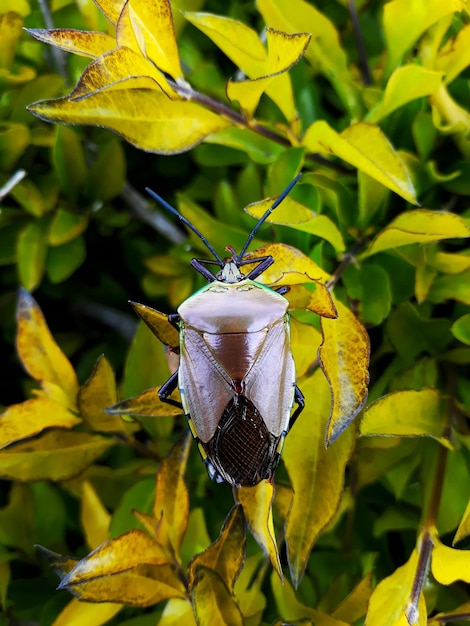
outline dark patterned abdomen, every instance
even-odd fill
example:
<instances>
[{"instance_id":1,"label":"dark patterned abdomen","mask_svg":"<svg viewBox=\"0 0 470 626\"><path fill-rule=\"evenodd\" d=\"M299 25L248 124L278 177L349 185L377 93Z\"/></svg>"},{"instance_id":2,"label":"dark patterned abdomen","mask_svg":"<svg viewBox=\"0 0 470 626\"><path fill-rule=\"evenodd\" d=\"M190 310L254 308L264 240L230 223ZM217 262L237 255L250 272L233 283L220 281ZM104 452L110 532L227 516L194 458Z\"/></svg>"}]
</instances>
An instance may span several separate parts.
<instances>
[{"instance_id":1,"label":"dark patterned abdomen","mask_svg":"<svg viewBox=\"0 0 470 626\"><path fill-rule=\"evenodd\" d=\"M253 403L242 394L236 394L223 411L221 418L212 439L203 445L208 455L208 459L224 480L235 486L253 486L263 479L271 477L277 464L279 456L276 450L280 437L276 437L269 432L261 415Z\"/></svg>"}]
</instances>

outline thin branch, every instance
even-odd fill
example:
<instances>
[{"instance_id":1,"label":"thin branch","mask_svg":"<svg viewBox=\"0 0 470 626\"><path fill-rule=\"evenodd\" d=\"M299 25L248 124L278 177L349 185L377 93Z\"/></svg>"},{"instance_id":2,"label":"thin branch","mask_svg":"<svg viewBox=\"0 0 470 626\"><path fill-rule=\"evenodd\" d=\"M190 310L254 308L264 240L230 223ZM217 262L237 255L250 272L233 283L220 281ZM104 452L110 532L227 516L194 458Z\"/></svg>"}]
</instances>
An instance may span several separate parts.
<instances>
[{"instance_id":1,"label":"thin branch","mask_svg":"<svg viewBox=\"0 0 470 626\"><path fill-rule=\"evenodd\" d=\"M66 64L65 55L62 50L54 46L49 49L49 53L56 68L58 74L62 76L67 82L69 78ZM49 6L47 0L37 0L43 17L44 23L47 29L54 29L54 24L51 11Z\"/></svg>"},{"instance_id":2,"label":"thin branch","mask_svg":"<svg viewBox=\"0 0 470 626\"><path fill-rule=\"evenodd\" d=\"M231 120L235 125L252 131L286 148L292 147L290 140L285 136L253 120L248 120L240 113L234 110L222 102L196 91L187 82L180 82L178 83L168 80L177 93L187 99L202 105L208 109ZM317 153L312 153L306 156L316 163L342 173L348 173L353 171L338 163L331 161Z\"/></svg>"},{"instance_id":3,"label":"thin branch","mask_svg":"<svg viewBox=\"0 0 470 626\"><path fill-rule=\"evenodd\" d=\"M11 191L26 175L26 171L22 169L18 169L10 178L0 189L0 203Z\"/></svg>"},{"instance_id":4,"label":"thin branch","mask_svg":"<svg viewBox=\"0 0 470 626\"><path fill-rule=\"evenodd\" d=\"M187 240L185 236L173 223L156 211L150 208L150 203L134 188L126 181L121 196L134 213L143 221L151 226L155 230L161 234L174 244L180 244Z\"/></svg>"},{"instance_id":5,"label":"thin branch","mask_svg":"<svg viewBox=\"0 0 470 626\"><path fill-rule=\"evenodd\" d=\"M353 27L355 39L359 54L360 66L362 80L365 85L372 85L371 75L364 44L354 0L348 0L348 5Z\"/></svg>"}]
</instances>

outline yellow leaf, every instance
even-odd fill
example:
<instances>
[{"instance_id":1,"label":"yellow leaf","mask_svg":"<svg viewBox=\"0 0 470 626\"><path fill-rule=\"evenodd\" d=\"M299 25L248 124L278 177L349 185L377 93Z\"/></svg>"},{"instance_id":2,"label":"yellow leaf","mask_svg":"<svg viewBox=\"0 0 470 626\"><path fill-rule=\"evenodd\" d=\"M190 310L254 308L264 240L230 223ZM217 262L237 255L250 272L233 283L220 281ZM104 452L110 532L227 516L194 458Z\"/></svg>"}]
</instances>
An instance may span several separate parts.
<instances>
[{"instance_id":1,"label":"yellow leaf","mask_svg":"<svg viewBox=\"0 0 470 626\"><path fill-rule=\"evenodd\" d=\"M419 555L418 548L415 548L408 561L402 566L398 568L389 576L381 581L373 592L369 604L365 626L384 626L384 616L387 616L387 626L410 626L414 624L425 626L427 621L427 615L425 602L423 594L419 594L418 615L411 608L411 620L406 619L410 612L410 602L415 576L419 561Z\"/></svg>"},{"instance_id":2,"label":"yellow leaf","mask_svg":"<svg viewBox=\"0 0 470 626\"><path fill-rule=\"evenodd\" d=\"M183 413L182 409L161 401L158 395L159 388L151 388L132 398L124 400L106 408L106 414L113 415L126 416L128 415L157 417L162 416L180 415Z\"/></svg>"},{"instance_id":3,"label":"yellow leaf","mask_svg":"<svg viewBox=\"0 0 470 626\"><path fill-rule=\"evenodd\" d=\"M282 86L276 79L298 62L305 52L312 36L307 33L298 33L291 35L267 27L266 32L268 47L268 54L265 65L263 76L259 76L251 80L234 82L230 80L227 85L227 94L230 99L238 101L242 109L247 117L252 117L262 94L266 91L271 99L276 102L288 121L292 122L297 118L290 80L285 75Z\"/></svg>"},{"instance_id":4,"label":"yellow leaf","mask_svg":"<svg viewBox=\"0 0 470 626\"><path fill-rule=\"evenodd\" d=\"M321 333L310 324L303 324L291 316L290 323L291 346L295 364L296 375L298 379L305 375L313 366L318 358L318 349L321 343Z\"/></svg>"},{"instance_id":5,"label":"yellow leaf","mask_svg":"<svg viewBox=\"0 0 470 626\"><path fill-rule=\"evenodd\" d=\"M330 275L311 259L297 249L286 244L267 244L248 254L245 258L257 258L265 256L272 256L275 262L258 278L259 282L274 287L285 285L294 285L318 281L325 282L330 278Z\"/></svg>"},{"instance_id":6,"label":"yellow leaf","mask_svg":"<svg viewBox=\"0 0 470 626\"><path fill-rule=\"evenodd\" d=\"M434 540L434 547L432 552L431 567L432 573L434 577L440 584L449 585L459 580L470 583L470 550L459 550L445 546L435 535Z\"/></svg>"},{"instance_id":7,"label":"yellow leaf","mask_svg":"<svg viewBox=\"0 0 470 626\"><path fill-rule=\"evenodd\" d=\"M323 154L333 154L362 171L413 204L417 204L416 193L411 179L405 164L378 126L364 123L358 123L351 126L339 134L324 121L316 121L308 128L302 142L310 151Z\"/></svg>"},{"instance_id":8,"label":"yellow leaf","mask_svg":"<svg viewBox=\"0 0 470 626\"><path fill-rule=\"evenodd\" d=\"M335 249L339 253L345 251L345 246L340 232L337 227L331 219L324 215L317 215L307 207L287 196L271 216L266 221L267 223L282 224L303 232L307 232L315 235L328 241ZM258 202L252 203L246 207L245 211L254 217L259 219L273 203L273 198L268 198Z\"/></svg>"},{"instance_id":9,"label":"yellow leaf","mask_svg":"<svg viewBox=\"0 0 470 626\"><path fill-rule=\"evenodd\" d=\"M359 101L348 66L348 60L341 44L339 35L333 22L310 3L300 0L257 0L258 9L262 15L266 24L289 33L307 32L312 34L312 38L305 55L315 69L319 69L332 83L346 106L357 117L360 110Z\"/></svg>"},{"instance_id":10,"label":"yellow leaf","mask_svg":"<svg viewBox=\"0 0 470 626\"><path fill-rule=\"evenodd\" d=\"M184 12L185 18L210 38L231 60L240 69L250 78L260 77L267 73L265 69L268 56L257 32L243 23L233 19L202 12Z\"/></svg>"},{"instance_id":11,"label":"yellow leaf","mask_svg":"<svg viewBox=\"0 0 470 626\"><path fill-rule=\"evenodd\" d=\"M260 552L246 558L243 568L236 582L235 589L235 595L237 603L245 619L245 624L259 625L267 603L263 590L264 585L262 563L263 565L263 556Z\"/></svg>"},{"instance_id":12,"label":"yellow leaf","mask_svg":"<svg viewBox=\"0 0 470 626\"><path fill-rule=\"evenodd\" d=\"M168 316L148 306L134 302L130 302L135 311L150 329L155 336L165 345L171 348L177 348L179 345L179 335L176 329L168 320Z\"/></svg>"},{"instance_id":13,"label":"yellow leaf","mask_svg":"<svg viewBox=\"0 0 470 626\"><path fill-rule=\"evenodd\" d=\"M249 119L253 118L256 109L263 94L266 90L267 86L272 82L273 76L268 76L252 79L253 80L236 81L228 80L226 88L227 96L231 102L238 102L246 118Z\"/></svg>"},{"instance_id":14,"label":"yellow leaf","mask_svg":"<svg viewBox=\"0 0 470 626\"><path fill-rule=\"evenodd\" d=\"M116 24L123 8L127 0L96 0L96 3L107 18L114 24Z\"/></svg>"},{"instance_id":15,"label":"yellow leaf","mask_svg":"<svg viewBox=\"0 0 470 626\"><path fill-rule=\"evenodd\" d=\"M122 610L123 604L107 603L102 603L98 605L82 602L74 598L65 607L54 621L52 626L87 626L100 626L105 624Z\"/></svg>"},{"instance_id":16,"label":"yellow leaf","mask_svg":"<svg viewBox=\"0 0 470 626\"><path fill-rule=\"evenodd\" d=\"M90 377L80 389L78 396L78 406L81 415L88 425L94 430L105 432L122 432L124 429L124 424L122 420L112 415L105 413L104 409L112 404L116 404L117 396L116 385L113 371L109 363L105 357L101 354L96 363L94 369Z\"/></svg>"},{"instance_id":17,"label":"yellow leaf","mask_svg":"<svg viewBox=\"0 0 470 626\"><path fill-rule=\"evenodd\" d=\"M55 46L65 51L86 57L95 58L116 47L116 42L114 38L103 33L97 32L83 31L71 29L54 29L50 30L44 29L25 29L29 34L38 40Z\"/></svg>"},{"instance_id":18,"label":"yellow leaf","mask_svg":"<svg viewBox=\"0 0 470 626\"><path fill-rule=\"evenodd\" d=\"M168 562L167 556L159 545L141 530L133 529L124 534L101 545L77 563L74 568L62 579L63 586L77 585L97 578L112 576L132 569L142 565L162 565Z\"/></svg>"},{"instance_id":19,"label":"yellow leaf","mask_svg":"<svg viewBox=\"0 0 470 626\"><path fill-rule=\"evenodd\" d=\"M53 338L40 309L33 297L26 290L20 290L17 309L18 330L17 335L17 351L25 369L34 379L40 382L52 383L64 390L68 399L68 407L75 408L78 389L78 383L76 375L70 363Z\"/></svg>"},{"instance_id":20,"label":"yellow leaf","mask_svg":"<svg viewBox=\"0 0 470 626\"><path fill-rule=\"evenodd\" d=\"M342 619L350 621L352 623L365 616L369 600L372 593L372 570L359 582L331 615L337 619Z\"/></svg>"},{"instance_id":21,"label":"yellow leaf","mask_svg":"<svg viewBox=\"0 0 470 626\"><path fill-rule=\"evenodd\" d=\"M157 626L197 626L191 602L187 599L172 598L167 602L163 611L161 619L158 621Z\"/></svg>"},{"instance_id":22,"label":"yellow leaf","mask_svg":"<svg viewBox=\"0 0 470 626\"><path fill-rule=\"evenodd\" d=\"M233 594L235 582L243 565L245 554L245 529L243 513L241 505L235 505L227 517L219 536L205 551L195 556L188 566L188 581L189 589L194 588L194 582L197 577L198 569L202 566L209 568L216 572L224 583L230 594Z\"/></svg>"},{"instance_id":23,"label":"yellow leaf","mask_svg":"<svg viewBox=\"0 0 470 626\"><path fill-rule=\"evenodd\" d=\"M315 292L311 293L311 297L306 308L319 315L331 319L338 319L338 313L329 289L324 285L320 283L316 283L316 287Z\"/></svg>"},{"instance_id":24,"label":"yellow leaf","mask_svg":"<svg viewBox=\"0 0 470 626\"><path fill-rule=\"evenodd\" d=\"M84 481L81 486L81 523L85 533L87 544L91 549L93 549L105 542L109 536L109 528L111 520L111 516L101 501L92 485L89 481Z\"/></svg>"},{"instance_id":25,"label":"yellow leaf","mask_svg":"<svg viewBox=\"0 0 470 626\"><path fill-rule=\"evenodd\" d=\"M452 623L452 621L467 620L470 614L470 600L461 605L457 608L451 611L440 612L434 615L428 622L428 626L440 626L447 623Z\"/></svg>"},{"instance_id":26,"label":"yellow leaf","mask_svg":"<svg viewBox=\"0 0 470 626\"><path fill-rule=\"evenodd\" d=\"M321 532L333 518L340 504L344 483L344 469L352 451L353 437L349 429L331 448L325 449L325 430L330 407L330 391L321 370L317 369L313 376L303 381L300 386L305 398L305 409L299 416L286 438L283 460L288 472L293 491L292 503L286 521L286 541L291 577L295 585L299 583L314 543Z\"/></svg>"},{"instance_id":27,"label":"yellow leaf","mask_svg":"<svg viewBox=\"0 0 470 626\"><path fill-rule=\"evenodd\" d=\"M470 63L470 24L466 24L458 33L456 38L450 42L442 49L436 59L435 64L436 69L445 73L445 80L446 84L452 82Z\"/></svg>"},{"instance_id":28,"label":"yellow leaf","mask_svg":"<svg viewBox=\"0 0 470 626\"><path fill-rule=\"evenodd\" d=\"M184 476L192 438L189 431L181 442L175 446L167 458L162 461L157 476L155 494L155 501L153 509L153 516L157 523L157 538L160 544L178 559L184 534L187 528L189 511L189 494L184 480Z\"/></svg>"},{"instance_id":29,"label":"yellow leaf","mask_svg":"<svg viewBox=\"0 0 470 626\"><path fill-rule=\"evenodd\" d=\"M463 4L458 0L453 0L449 2L441 0L395 0L384 5L383 22L385 37L389 52L387 60L387 74L399 64L403 56L413 45L420 36L434 23L446 15L460 9Z\"/></svg>"},{"instance_id":30,"label":"yellow leaf","mask_svg":"<svg viewBox=\"0 0 470 626\"><path fill-rule=\"evenodd\" d=\"M12 405L7 408L5 412L0 415L0 449L18 441L34 436L41 432L45 429L54 427L61 428L72 428L77 424L81 423L81 419L77 418L61 404L47 397L38 397L26 401L22 403Z\"/></svg>"},{"instance_id":31,"label":"yellow leaf","mask_svg":"<svg viewBox=\"0 0 470 626\"><path fill-rule=\"evenodd\" d=\"M100 436L77 432L69 432L62 430L51 430L36 438L18 444L0 452L0 476L17 480L27 481L48 480L59 481L75 476L86 468L107 449L116 443L112 440Z\"/></svg>"},{"instance_id":32,"label":"yellow leaf","mask_svg":"<svg viewBox=\"0 0 470 626\"><path fill-rule=\"evenodd\" d=\"M216 624L228 624L231 626L243 626L244 622L243 617L235 600L218 574L214 571L208 568L201 566L197 571L192 594L194 609L198 626L212 626Z\"/></svg>"},{"instance_id":33,"label":"yellow leaf","mask_svg":"<svg viewBox=\"0 0 470 626\"><path fill-rule=\"evenodd\" d=\"M303 605L296 597L292 587L287 580L282 583L274 574L271 578L271 584L279 614L282 616L283 623L308 624L316 626L349 626L349 624L308 606Z\"/></svg>"},{"instance_id":34,"label":"yellow leaf","mask_svg":"<svg viewBox=\"0 0 470 626\"><path fill-rule=\"evenodd\" d=\"M135 88L135 79L140 78L139 87L144 88L162 90L168 98L177 98L178 96L165 77L151 62L127 47L120 47L107 52L93 61L86 67L73 91L69 96L70 99L79 101L103 90L124 90L129 89L129 81L132 81L133 88Z\"/></svg>"},{"instance_id":35,"label":"yellow leaf","mask_svg":"<svg viewBox=\"0 0 470 626\"><path fill-rule=\"evenodd\" d=\"M72 570L79 561L80 560L70 557L64 557L64 556L47 549L42 546L37 544L35 547L45 558L58 576L62 577Z\"/></svg>"},{"instance_id":36,"label":"yellow leaf","mask_svg":"<svg viewBox=\"0 0 470 626\"><path fill-rule=\"evenodd\" d=\"M274 495L274 488L272 484L266 480L263 480L254 487L246 487L234 488L234 499L242 505L246 521L253 536L269 558L274 569L282 579L282 572L274 531L272 512L272 503Z\"/></svg>"},{"instance_id":37,"label":"yellow leaf","mask_svg":"<svg viewBox=\"0 0 470 626\"><path fill-rule=\"evenodd\" d=\"M443 436L445 421L445 416L441 406L441 395L437 389L428 388L419 391L411 390L402 390L390 393L375 401L364 411L360 424L360 435L365 436L377 435L382 436L399 436L403 437L430 436L435 438L445 445L449 445L448 441Z\"/></svg>"},{"instance_id":38,"label":"yellow leaf","mask_svg":"<svg viewBox=\"0 0 470 626\"><path fill-rule=\"evenodd\" d=\"M327 429L326 440L327 445L331 444L347 427L362 408L367 398L369 377L368 369L370 348L368 335L364 327L348 308L339 301L335 300L338 318L334 319L321 318L321 327L323 335L323 340L319 352L320 363L323 371L330 385L332 397L332 407Z\"/></svg>"},{"instance_id":39,"label":"yellow leaf","mask_svg":"<svg viewBox=\"0 0 470 626\"><path fill-rule=\"evenodd\" d=\"M135 569L110 576L105 575L97 578L88 579L76 584L68 581L66 576L59 585L57 589L67 589L82 601L99 603L106 602L118 602L129 606L140 607L148 607L169 598L185 598L185 592L183 584L169 566L165 565L158 566L146 565L139 565Z\"/></svg>"},{"instance_id":40,"label":"yellow leaf","mask_svg":"<svg viewBox=\"0 0 470 626\"><path fill-rule=\"evenodd\" d=\"M453 545L470 535L470 499L469 501L464 514L461 520L453 541Z\"/></svg>"},{"instance_id":41,"label":"yellow leaf","mask_svg":"<svg viewBox=\"0 0 470 626\"><path fill-rule=\"evenodd\" d=\"M171 5L169 0L133 0L128 0L130 11L130 16L135 31L140 32L141 36L137 35L137 40L142 39L146 48L141 52L146 56L163 72L170 75L174 80L183 79L179 58L173 23Z\"/></svg>"},{"instance_id":42,"label":"yellow leaf","mask_svg":"<svg viewBox=\"0 0 470 626\"><path fill-rule=\"evenodd\" d=\"M73 101L66 97L53 100L43 100L27 107L33 114L46 121L104 126L116 132L133 145L144 150L161 154L174 154L186 151L198 144L207 136L229 125L229 121L214 113L190 101L170 101L164 93L158 90L132 89L132 81L140 78L127 80L130 89L114 90L106 90L80 101Z\"/></svg>"},{"instance_id":43,"label":"yellow leaf","mask_svg":"<svg viewBox=\"0 0 470 626\"><path fill-rule=\"evenodd\" d=\"M368 256L384 250L395 248L413 243L428 243L450 238L461 238L470 236L470 229L462 217L453 213L442 211L435 211L423 209L417 209L404 212L398 216L383 230L376 236L364 254Z\"/></svg>"},{"instance_id":44,"label":"yellow leaf","mask_svg":"<svg viewBox=\"0 0 470 626\"><path fill-rule=\"evenodd\" d=\"M390 77L387 83L383 98L379 103L369 114L366 118L369 123L377 123L394 111L411 101L418 98L431 95L436 92L440 85L443 76L442 72L438 72L427 69L418 65L407 65L397 68Z\"/></svg>"}]
</instances>

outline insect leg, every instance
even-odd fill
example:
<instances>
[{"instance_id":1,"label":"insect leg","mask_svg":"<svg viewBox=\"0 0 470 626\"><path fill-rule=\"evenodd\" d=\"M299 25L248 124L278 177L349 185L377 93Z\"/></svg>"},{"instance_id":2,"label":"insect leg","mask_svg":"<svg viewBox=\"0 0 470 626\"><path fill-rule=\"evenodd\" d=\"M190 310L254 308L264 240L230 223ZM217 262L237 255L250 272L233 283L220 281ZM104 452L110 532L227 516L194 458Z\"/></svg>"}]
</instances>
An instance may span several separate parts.
<instances>
[{"instance_id":1,"label":"insect leg","mask_svg":"<svg viewBox=\"0 0 470 626\"><path fill-rule=\"evenodd\" d=\"M193 268L197 271L205 278L210 282L216 281L216 277L203 265L207 263L214 264L219 266L221 265L217 262L209 260L198 259L194 258L196 259L192 259L190 263Z\"/></svg>"},{"instance_id":2,"label":"insect leg","mask_svg":"<svg viewBox=\"0 0 470 626\"><path fill-rule=\"evenodd\" d=\"M173 391L177 388L178 384L178 369L161 387L158 392L158 395L161 401L177 407L183 409L181 402L174 400L169 397Z\"/></svg>"},{"instance_id":3,"label":"insect leg","mask_svg":"<svg viewBox=\"0 0 470 626\"><path fill-rule=\"evenodd\" d=\"M294 396L294 400L298 405L290 419L289 426L289 430L293 425L297 418L303 410L305 406L305 402L303 394L297 386L295 386Z\"/></svg>"},{"instance_id":4,"label":"insect leg","mask_svg":"<svg viewBox=\"0 0 470 626\"><path fill-rule=\"evenodd\" d=\"M254 269L250 271L246 278L246 279L250 280L254 280L260 275L269 267L274 263L274 259L270 255L265 257L261 257L256 259L249 259L241 261L240 265L257 262L259 264Z\"/></svg>"},{"instance_id":5,"label":"insect leg","mask_svg":"<svg viewBox=\"0 0 470 626\"><path fill-rule=\"evenodd\" d=\"M168 321L179 333L180 329L179 325L180 319L180 318L179 314L175 313L173 314L169 314L168 317Z\"/></svg>"}]
</instances>

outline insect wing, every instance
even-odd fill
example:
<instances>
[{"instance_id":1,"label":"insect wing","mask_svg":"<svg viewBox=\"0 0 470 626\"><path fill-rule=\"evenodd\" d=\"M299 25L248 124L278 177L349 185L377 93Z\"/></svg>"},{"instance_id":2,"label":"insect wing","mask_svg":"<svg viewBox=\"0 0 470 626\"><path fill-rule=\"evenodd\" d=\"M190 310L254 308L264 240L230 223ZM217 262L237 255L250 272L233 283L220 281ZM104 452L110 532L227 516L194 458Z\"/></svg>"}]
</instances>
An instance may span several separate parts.
<instances>
[{"instance_id":1,"label":"insect wing","mask_svg":"<svg viewBox=\"0 0 470 626\"><path fill-rule=\"evenodd\" d=\"M204 335L195 329L186 326L182 332L180 347L180 362L178 376L178 383L184 410L191 419L193 423L191 427L193 434L203 442L209 441L214 434L224 409L233 397L234 393L231 379L209 349L204 339Z\"/></svg>"},{"instance_id":2,"label":"insect wing","mask_svg":"<svg viewBox=\"0 0 470 626\"><path fill-rule=\"evenodd\" d=\"M290 348L290 344L288 316L287 315L269 328L265 342L256 360L245 378L245 395L254 403L261 414L269 432L277 437L287 430L294 399L295 377L295 366Z\"/></svg>"}]
</instances>

